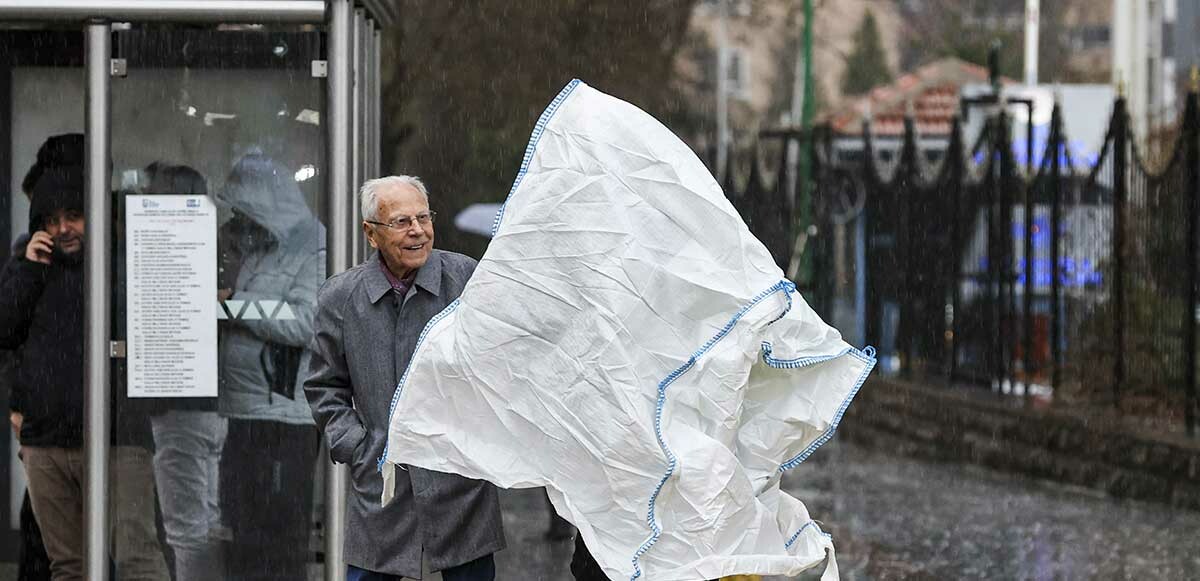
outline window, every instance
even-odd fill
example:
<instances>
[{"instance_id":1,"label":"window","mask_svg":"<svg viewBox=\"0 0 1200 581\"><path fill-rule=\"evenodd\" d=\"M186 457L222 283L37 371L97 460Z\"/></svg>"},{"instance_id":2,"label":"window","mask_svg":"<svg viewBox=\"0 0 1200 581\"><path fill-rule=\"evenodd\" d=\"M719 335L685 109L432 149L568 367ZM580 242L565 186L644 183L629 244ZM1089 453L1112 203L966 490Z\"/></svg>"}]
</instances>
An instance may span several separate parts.
<instances>
[{"instance_id":1,"label":"window","mask_svg":"<svg viewBox=\"0 0 1200 581\"><path fill-rule=\"evenodd\" d=\"M741 99L749 99L751 95L749 58L746 49L738 47L727 48L728 53L727 72L727 91L731 96Z\"/></svg>"}]
</instances>

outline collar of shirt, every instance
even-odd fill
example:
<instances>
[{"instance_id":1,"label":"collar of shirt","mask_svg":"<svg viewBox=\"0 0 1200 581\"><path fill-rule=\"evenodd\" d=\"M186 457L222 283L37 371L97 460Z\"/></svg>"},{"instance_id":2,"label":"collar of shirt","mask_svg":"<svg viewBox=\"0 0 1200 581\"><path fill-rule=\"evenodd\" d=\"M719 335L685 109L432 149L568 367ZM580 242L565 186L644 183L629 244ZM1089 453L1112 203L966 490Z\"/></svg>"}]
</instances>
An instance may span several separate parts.
<instances>
[{"instance_id":1,"label":"collar of shirt","mask_svg":"<svg viewBox=\"0 0 1200 581\"><path fill-rule=\"evenodd\" d=\"M390 270L387 266L381 253L379 256L379 264L382 271L394 291L399 295L403 297L411 286L415 278L416 271L411 272L403 279L397 278Z\"/></svg>"}]
</instances>

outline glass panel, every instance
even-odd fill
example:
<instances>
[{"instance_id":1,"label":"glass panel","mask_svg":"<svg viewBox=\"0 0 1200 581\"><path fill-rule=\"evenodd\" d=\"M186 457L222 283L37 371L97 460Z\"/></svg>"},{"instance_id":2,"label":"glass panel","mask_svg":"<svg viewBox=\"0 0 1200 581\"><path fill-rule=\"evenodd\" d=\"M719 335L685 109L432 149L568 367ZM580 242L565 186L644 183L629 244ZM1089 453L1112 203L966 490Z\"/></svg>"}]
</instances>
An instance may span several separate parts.
<instances>
[{"instance_id":1,"label":"glass panel","mask_svg":"<svg viewBox=\"0 0 1200 581\"><path fill-rule=\"evenodd\" d=\"M83 44L81 31L25 26L18 28L0 26L0 180L8 191L0 196L0 261L6 265L0 275L0 401L8 402L8 418L15 426L0 432L0 561L16 561L19 554L29 555L30 564L48 567L27 490L26 471L19 456L15 425L19 417L24 434L26 462L47 459L37 451L52 446L79 446L82 437L81 380L82 326L82 279L77 261L83 221L53 220L53 225L42 225L48 221L33 215L39 224L31 228L31 193L61 182L59 168L80 163L82 158L69 152L76 151L83 125ZM53 266L34 265L22 259L31 231L48 230L59 240L58 252L45 257ZM65 214L63 206L77 206L82 198L68 194L45 199L51 209L38 204L38 214ZM73 132L75 138L51 138Z\"/></svg>"},{"instance_id":2,"label":"glass panel","mask_svg":"<svg viewBox=\"0 0 1200 581\"><path fill-rule=\"evenodd\" d=\"M154 517L151 499L157 490L165 541L161 548L177 579L302 579L321 574L314 555L321 545L316 531L323 466L317 463L319 439L302 389L316 290L325 279L325 231L322 222L323 133L320 123L324 84L311 76L309 62L319 57L319 31L227 26L211 29L156 26L137 27L116 34L116 57L127 59L128 76L113 79L112 137L115 190L114 278L119 291L114 303L114 333L126 341L128 356L113 369L120 398L114 410L115 450L130 450L132 466L114 470L114 500L128 500L130 530L139 530L136 521ZM156 567L159 556L149 549L141 566Z\"/></svg>"}]
</instances>

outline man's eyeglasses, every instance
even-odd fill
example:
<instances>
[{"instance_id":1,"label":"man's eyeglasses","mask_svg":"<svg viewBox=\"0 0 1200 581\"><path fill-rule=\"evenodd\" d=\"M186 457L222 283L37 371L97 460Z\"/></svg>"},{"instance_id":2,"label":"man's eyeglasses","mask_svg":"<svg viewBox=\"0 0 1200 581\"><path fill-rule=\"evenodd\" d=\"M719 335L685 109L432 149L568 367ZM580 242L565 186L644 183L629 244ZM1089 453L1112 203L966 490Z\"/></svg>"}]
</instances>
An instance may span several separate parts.
<instances>
[{"instance_id":1,"label":"man's eyeglasses","mask_svg":"<svg viewBox=\"0 0 1200 581\"><path fill-rule=\"evenodd\" d=\"M436 216L436 212L431 211L420 213L414 216L398 217L387 223L368 220L364 220L365 223L400 230L406 230L410 228L414 222L421 226L425 226L433 222Z\"/></svg>"}]
</instances>

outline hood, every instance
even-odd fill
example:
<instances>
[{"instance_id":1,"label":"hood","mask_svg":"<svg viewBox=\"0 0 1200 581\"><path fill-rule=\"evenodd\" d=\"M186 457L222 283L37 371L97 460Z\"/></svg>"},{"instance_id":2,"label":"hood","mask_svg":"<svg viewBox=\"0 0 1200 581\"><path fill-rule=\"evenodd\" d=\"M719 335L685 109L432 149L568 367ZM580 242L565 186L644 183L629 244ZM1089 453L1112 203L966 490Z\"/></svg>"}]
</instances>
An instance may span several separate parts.
<instances>
[{"instance_id":1,"label":"hood","mask_svg":"<svg viewBox=\"0 0 1200 581\"><path fill-rule=\"evenodd\" d=\"M29 232L34 232L41 229L44 218L59 209L74 210L84 213L84 180L82 168L78 166L71 166L46 169L37 180L32 189L32 196L29 217Z\"/></svg>"},{"instance_id":2,"label":"hood","mask_svg":"<svg viewBox=\"0 0 1200 581\"><path fill-rule=\"evenodd\" d=\"M79 133L71 133L51 136L41 145L36 155L36 162L28 171L22 181L22 190L31 193L46 170L57 167L84 166L84 156L85 146L84 135Z\"/></svg>"},{"instance_id":3,"label":"hood","mask_svg":"<svg viewBox=\"0 0 1200 581\"><path fill-rule=\"evenodd\" d=\"M250 153L236 163L222 191L218 193L217 198L267 229L279 241L287 239L289 233L299 225L310 222L315 219L295 181L294 174L290 169L261 153Z\"/></svg>"}]
</instances>

